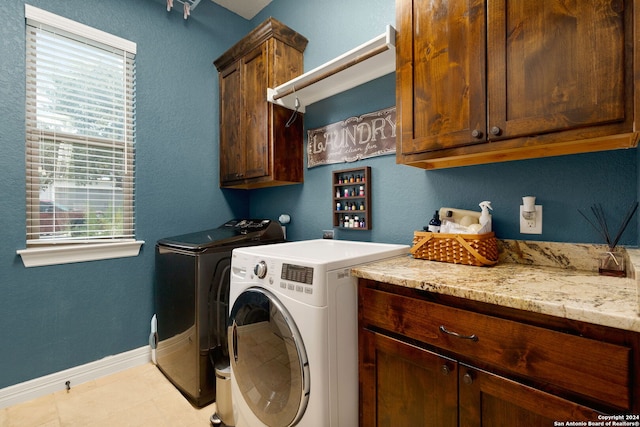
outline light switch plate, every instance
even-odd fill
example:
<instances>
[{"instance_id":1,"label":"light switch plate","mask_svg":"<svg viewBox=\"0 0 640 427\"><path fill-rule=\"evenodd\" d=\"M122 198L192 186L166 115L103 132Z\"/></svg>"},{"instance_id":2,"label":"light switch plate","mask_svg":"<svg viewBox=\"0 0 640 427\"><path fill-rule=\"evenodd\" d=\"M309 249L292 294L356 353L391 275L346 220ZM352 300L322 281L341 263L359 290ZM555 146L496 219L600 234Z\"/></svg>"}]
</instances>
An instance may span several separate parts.
<instances>
[{"instance_id":1,"label":"light switch plate","mask_svg":"<svg viewBox=\"0 0 640 427\"><path fill-rule=\"evenodd\" d=\"M520 205L520 233L525 234L542 234L542 220L543 216L542 211L542 205L535 205L536 214L535 215L535 219L528 220L523 217L523 210L524 206Z\"/></svg>"}]
</instances>

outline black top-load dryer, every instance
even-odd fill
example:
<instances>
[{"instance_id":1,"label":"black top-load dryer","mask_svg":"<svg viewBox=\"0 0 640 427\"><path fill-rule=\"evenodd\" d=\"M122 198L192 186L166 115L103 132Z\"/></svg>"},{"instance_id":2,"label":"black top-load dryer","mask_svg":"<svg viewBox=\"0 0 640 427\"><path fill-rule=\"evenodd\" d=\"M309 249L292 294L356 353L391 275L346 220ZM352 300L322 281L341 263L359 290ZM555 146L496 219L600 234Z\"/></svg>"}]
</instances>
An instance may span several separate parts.
<instances>
[{"instance_id":1,"label":"black top-load dryer","mask_svg":"<svg viewBox=\"0 0 640 427\"><path fill-rule=\"evenodd\" d=\"M265 219L230 220L217 228L158 240L156 247L155 308L157 324L156 347L156 362L158 367L171 382L195 405L203 406L216 399L214 364L228 364L227 336L226 331L228 314L231 256L233 248L284 242L283 230L279 223Z\"/></svg>"}]
</instances>

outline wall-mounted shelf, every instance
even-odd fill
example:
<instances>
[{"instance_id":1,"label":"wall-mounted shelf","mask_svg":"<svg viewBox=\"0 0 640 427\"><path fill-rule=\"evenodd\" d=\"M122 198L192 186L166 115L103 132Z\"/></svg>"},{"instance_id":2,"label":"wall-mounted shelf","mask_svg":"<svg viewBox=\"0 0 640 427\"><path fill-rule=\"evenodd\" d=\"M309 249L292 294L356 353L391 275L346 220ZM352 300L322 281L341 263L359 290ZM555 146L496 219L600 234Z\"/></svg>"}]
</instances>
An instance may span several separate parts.
<instances>
[{"instance_id":1,"label":"wall-mounted shelf","mask_svg":"<svg viewBox=\"0 0 640 427\"><path fill-rule=\"evenodd\" d=\"M267 99L271 102L279 104L291 109L295 109L295 98L299 98L300 104L298 111L305 112L305 106L347 90L395 71L395 44L396 32L393 26L388 25L385 32L379 36L308 72L277 87L267 89Z\"/></svg>"},{"instance_id":2,"label":"wall-mounted shelf","mask_svg":"<svg viewBox=\"0 0 640 427\"><path fill-rule=\"evenodd\" d=\"M333 226L341 228L357 230L371 230L371 168L367 166L365 167L334 171L332 175L333 187Z\"/></svg>"}]
</instances>

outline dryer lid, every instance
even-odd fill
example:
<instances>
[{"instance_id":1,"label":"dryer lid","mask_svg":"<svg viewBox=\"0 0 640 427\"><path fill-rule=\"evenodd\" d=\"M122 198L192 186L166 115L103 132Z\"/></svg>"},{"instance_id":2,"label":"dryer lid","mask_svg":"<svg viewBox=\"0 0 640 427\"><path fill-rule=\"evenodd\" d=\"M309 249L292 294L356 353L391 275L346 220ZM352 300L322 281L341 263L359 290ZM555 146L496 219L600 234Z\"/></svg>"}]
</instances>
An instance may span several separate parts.
<instances>
[{"instance_id":1,"label":"dryer lid","mask_svg":"<svg viewBox=\"0 0 640 427\"><path fill-rule=\"evenodd\" d=\"M194 252L201 251L211 248L236 245L243 242L284 242L284 235L281 227L277 222L267 219L244 219L238 220L234 219L229 221L217 228L211 229L165 238L158 241L158 245L181 249Z\"/></svg>"}]
</instances>

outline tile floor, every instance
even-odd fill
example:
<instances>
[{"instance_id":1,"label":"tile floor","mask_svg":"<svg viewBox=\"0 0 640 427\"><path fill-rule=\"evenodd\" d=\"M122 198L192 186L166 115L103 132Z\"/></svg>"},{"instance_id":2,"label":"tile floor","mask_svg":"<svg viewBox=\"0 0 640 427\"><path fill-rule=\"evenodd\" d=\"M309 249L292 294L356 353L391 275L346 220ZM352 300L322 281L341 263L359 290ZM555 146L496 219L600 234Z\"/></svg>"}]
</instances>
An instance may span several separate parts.
<instances>
[{"instance_id":1,"label":"tile floor","mask_svg":"<svg viewBox=\"0 0 640 427\"><path fill-rule=\"evenodd\" d=\"M0 410L0 427L115 427L139 427L146 426L161 427L165 426L204 427L210 426L209 418L215 410L215 403L200 409L189 403L152 363L150 363L112 375L72 387L70 391L61 391Z\"/></svg>"}]
</instances>

